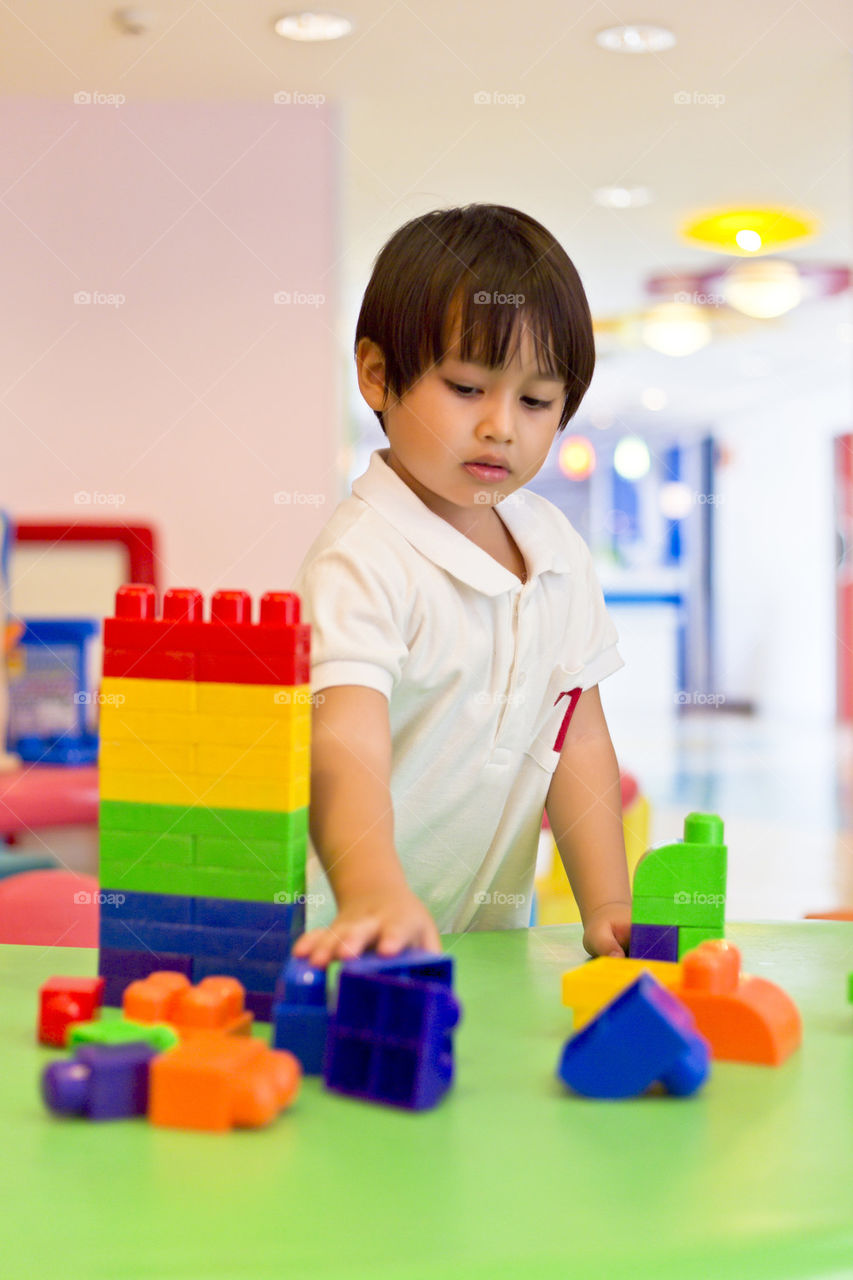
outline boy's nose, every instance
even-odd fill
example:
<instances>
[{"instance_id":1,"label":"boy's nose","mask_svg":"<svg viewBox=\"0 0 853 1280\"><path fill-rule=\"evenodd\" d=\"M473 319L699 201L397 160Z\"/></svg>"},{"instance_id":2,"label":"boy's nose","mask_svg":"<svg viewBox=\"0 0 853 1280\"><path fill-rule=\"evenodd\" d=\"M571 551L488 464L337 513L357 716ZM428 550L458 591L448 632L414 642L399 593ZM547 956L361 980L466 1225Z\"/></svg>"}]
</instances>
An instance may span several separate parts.
<instances>
[{"instance_id":1,"label":"boy's nose","mask_svg":"<svg viewBox=\"0 0 853 1280\"><path fill-rule=\"evenodd\" d=\"M494 400L490 402L484 402L482 415L479 426L481 433L485 433L491 438L505 441L511 439L513 433L512 416L513 410L511 404L504 400Z\"/></svg>"}]
</instances>

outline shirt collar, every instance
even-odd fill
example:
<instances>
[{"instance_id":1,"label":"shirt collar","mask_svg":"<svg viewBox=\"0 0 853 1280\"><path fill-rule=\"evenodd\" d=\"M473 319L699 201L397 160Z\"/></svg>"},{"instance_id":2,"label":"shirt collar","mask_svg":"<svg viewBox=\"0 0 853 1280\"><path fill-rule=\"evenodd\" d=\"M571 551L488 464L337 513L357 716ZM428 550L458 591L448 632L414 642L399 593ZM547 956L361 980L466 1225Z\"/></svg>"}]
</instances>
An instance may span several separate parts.
<instances>
[{"instance_id":1,"label":"shirt collar","mask_svg":"<svg viewBox=\"0 0 853 1280\"><path fill-rule=\"evenodd\" d=\"M373 452L366 472L352 483L352 493L379 513L413 546L431 561L461 581L490 597L519 587L519 579L485 551L428 508L422 501L389 466L387 460L390 451L387 447ZM528 581L543 572L571 572L570 563L554 522L545 523L531 505L530 498L536 496L519 489L500 503L499 514L521 551L528 568Z\"/></svg>"}]
</instances>

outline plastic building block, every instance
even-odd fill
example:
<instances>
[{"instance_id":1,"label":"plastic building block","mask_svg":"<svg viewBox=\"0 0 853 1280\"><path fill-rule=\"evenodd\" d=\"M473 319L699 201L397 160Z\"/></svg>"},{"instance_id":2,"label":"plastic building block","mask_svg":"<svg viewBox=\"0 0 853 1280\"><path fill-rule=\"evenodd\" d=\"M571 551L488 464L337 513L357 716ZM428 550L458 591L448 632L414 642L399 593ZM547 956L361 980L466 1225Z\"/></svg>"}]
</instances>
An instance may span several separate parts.
<instances>
[{"instance_id":1,"label":"plastic building block","mask_svg":"<svg viewBox=\"0 0 853 1280\"><path fill-rule=\"evenodd\" d=\"M382 975L439 983L452 987L454 966L452 956L439 954L417 949L407 949L393 956L382 956L370 951L353 960L346 961L342 967L342 972L370 975Z\"/></svg>"},{"instance_id":2,"label":"plastic building block","mask_svg":"<svg viewBox=\"0 0 853 1280\"><path fill-rule=\"evenodd\" d=\"M165 1051L178 1043L179 1037L174 1028L164 1023L145 1023L112 1017L107 1019L73 1024L68 1033L68 1046L72 1048L88 1044L103 1046L120 1045L129 1043L144 1042L150 1045L159 1052Z\"/></svg>"},{"instance_id":3,"label":"plastic building block","mask_svg":"<svg viewBox=\"0 0 853 1280\"><path fill-rule=\"evenodd\" d=\"M234 1126L255 1127L266 1124L294 1100L299 1088L301 1073L298 1061L292 1054L271 1049L257 1038L211 1036L191 1038L151 1063L149 1118L154 1125L214 1131L228 1131Z\"/></svg>"},{"instance_id":4,"label":"plastic building block","mask_svg":"<svg viewBox=\"0 0 853 1280\"><path fill-rule=\"evenodd\" d=\"M227 1034L249 1035L253 1016L244 1009L245 992L241 982L229 977L208 977L193 988L183 974L166 971L153 973L146 979L130 984L124 993L123 1007L126 1018L144 1023L165 1022L174 1027L182 1039L201 1031L215 1031Z\"/></svg>"},{"instance_id":5,"label":"plastic building block","mask_svg":"<svg viewBox=\"0 0 853 1280\"><path fill-rule=\"evenodd\" d=\"M90 1021L94 1019L103 1001L105 981L103 977L91 978L54 976L48 979L39 989L39 1020L37 1036L40 1043L63 1048L66 1044L68 1029L73 1023Z\"/></svg>"},{"instance_id":6,"label":"plastic building block","mask_svg":"<svg viewBox=\"0 0 853 1280\"><path fill-rule=\"evenodd\" d=\"M671 1094L685 1097L697 1091L705 1081L709 1069L710 1049L708 1043L696 1030L693 1017L680 1002L648 973L642 973L638 979L565 1044L558 1066L557 1076L575 1092L588 1097L617 1099L641 1095L658 1082Z\"/></svg>"},{"instance_id":7,"label":"plastic building block","mask_svg":"<svg viewBox=\"0 0 853 1280\"><path fill-rule=\"evenodd\" d=\"M781 1064L801 1044L802 1030L800 1012L785 991L767 980L741 974L739 949L722 939L704 942L684 957L681 966L682 982L672 992L693 1015L698 1029L708 1039L714 1058L775 1066Z\"/></svg>"},{"instance_id":8,"label":"plastic building block","mask_svg":"<svg viewBox=\"0 0 853 1280\"><path fill-rule=\"evenodd\" d=\"M51 1063L43 1072L41 1086L43 1100L49 1109L60 1115L80 1115L92 1120L109 1120L143 1115L147 1112L150 1063L159 1051L147 1043L110 1044L88 1044L79 1046L72 1058Z\"/></svg>"},{"instance_id":9,"label":"plastic building block","mask_svg":"<svg viewBox=\"0 0 853 1280\"><path fill-rule=\"evenodd\" d=\"M291 957L284 966L275 990L272 1011L272 1043L275 1048L288 1050L298 1058L305 1074L317 1075L322 1073L329 1020L327 1008L326 971L312 967L306 960Z\"/></svg>"},{"instance_id":10,"label":"plastic building block","mask_svg":"<svg viewBox=\"0 0 853 1280\"><path fill-rule=\"evenodd\" d=\"M308 809L282 812L217 808L213 806L184 807L108 800L102 797L99 812L100 831L111 830L126 832L168 833L175 835L203 835L224 836L249 841L255 839L274 840L284 843L307 838L308 826Z\"/></svg>"},{"instance_id":11,"label":"plastic building block","mask_svg":"<svg viewBox=\"0 0 853 1280\"><path fill-rule=\"evenodd\" d=\"M639 861L634 873L632 904L632 925L685 926L721 936L724 929L727 857L722 820L715 814L691 813L685 818L683 842L648 850Z\"/></svg>"},{"instance_id":12,"label":"plastic building block","mask_svg":"<svg viewBox=\"0 0 853 1280\"><path fill-rule=\"evenodd\" d=\"M156 970L168 969L184 973L188 978L192 978L193 958L185 955L155 955L148 951L104 947L102 943L99 949L99 974L105 978L103 1002L109 1006L121 1006L123 992L130 982L146 977Z\"/></svg>"},{"instance_id":13,"label":"plastic building block","mask_svg":"<svg viewBox=\"0 0 853 1280\"><path fill-rule=\"evenodd\" d=\"M632 924L630 938L630 956L634 959L647 959L668 962L678 961L679 941L679 931L677 927L646 924Z\"/></svg>"},{"instance_id":14,"label":"plastic building block","mask_svg":"<svg viewBox=\"0 0 853 1280\"><path fill-rule=\"evenodd\" d=\"M695 949L703 942L707 940L720 940L724 938L724 927L700 927L680 926L678 930L678 946L679 952L678 959L681 960L685 954Z\"/></svg>"},{"instance_id":15,"label":"plastic building block","mask_svg":"<svg viewBox=\"0 0 853 1280\"><path fill-rule=\"evenodd\" d=\"M674 963L613 957L597 957L562 975L562 1003L572 1009L574 1030L579 1030L628 986L635 982L642 972L649 972L662 986L674 991L681 981L681 966Z\"/></svg>"},{"instance_id":16,"label":"plastic building block","mask_svg":"<svg viewBox=\"0 0 853 1280\"><path fill-rule=\"evenodd\" d=\"M449 987L441 982L413 980L380 972L360 972L348 963L341 968L337 1008L330 1020L324 1064L325 1086L338 1092L376 1102L418 1110L435 1106L452 1083L454 1071L452 1033L461 1015L460 1006Z\"/></svg>"}]
</instances>

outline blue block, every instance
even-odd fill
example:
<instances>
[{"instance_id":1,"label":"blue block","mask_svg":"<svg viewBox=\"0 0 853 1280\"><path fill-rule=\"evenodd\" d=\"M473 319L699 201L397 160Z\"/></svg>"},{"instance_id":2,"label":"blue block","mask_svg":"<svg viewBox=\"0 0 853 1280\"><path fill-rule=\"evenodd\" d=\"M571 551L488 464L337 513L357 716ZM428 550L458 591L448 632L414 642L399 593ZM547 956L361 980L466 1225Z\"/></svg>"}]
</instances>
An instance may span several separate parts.
<instances>
[{"instance_id":1,"label":"blue block","mask_svg":"<svg viewBox=\"0 0 853 1280\"><path fill-rule=\"evenodd\" d=\"M149 1044L140 1042L110 1045L79 1045L73 1057L53 1062L46 1067L41 1082L42 1096L46 1105L57 1114L82 1115L93 1120L106 1120L146 1115L148 1106L150 1061L159 1051Z\"/></svg>"},{"instance_id":2,"label":"blue block","mask_svg":"<svg viewBox=\"0 0 853 1280\"><path fill-rule=\"evenodd\" d=\"M565 1044L557 1070L558 1077L577 1093L590 1097L615 1099L641 1095L657 1081L670 1093L681 1096L692 1094L704 1083L709 1071L710 1051L708 1043L696 1030L692 1015L678 999L665 989L648 973L642 973L636 982L624 990L592 1020Z\"/></svg>"},{"instance_id":3,"label":"blue block","mask_svg":"<svg viewBox=\"0 0 853 1280\"><path fill-rule=\"evenodd\" d=\"M228 976L237 978L249 992L268 994L270 1010L276 981L281 969L281 960L266 962L254 962L233 957L220 957L196 956L192 959L192 982L197 983L207 976Z\"/></svg>"},{"instance_id":4,"label":"blue block","mask_svg":"<svg viewBox=\"0 0 853 1280\"><path fill-rule=\"evenodd\" d=\"M307 1006L320 1006L325 1009L327 1002L327 976L325 970L313 967L306 960L291 956L284 965L276 983L275 996L278 1002Z\"/></svg>"},{"instance_id":5,"label":"blue block","mask_svg":"<svg viewBox=\"0 0 853 1280\"><path fill-rule=\"evenodd\" d=\"M102 947L215 957L243 958L251 961L276 962L279 966L289 953L293 938L290 933L278 928L260 932L255 930L162 923L146 920L106 918L100 921L99 938Z\"/></svg>"},{"instance_id":6,"label":"blue block","mask_svg":"<svg viewBox=\"0 0 853 1280\"><path fill-rule=\"evenodd\" d=\"M407 949L395 956L379 956L373 951L343 964L341 972L368 975L384 975L436 983L451 987L453 982L453 957L416 949Z\"/></svg>"},{"instance_id":7,"label":"blue block","mask_svg":"<svg viewBox=\"0 0 853 1280\"><path fill-rule=\"evenodd\" d=\"M629 954L631 959L641 959L672 962L678 962L679 931L678 926L671 926L640 924L631 924Z\"/></svg>"},{"instance_id":8,"label":"blue block","mask_svg":"<svg viewBox=\"0 0 853 1280\"><path fill-rule=\"evenodd\" d=\"M305 931L305 902L285 903L267 902L198 896L194 898L195 908L194 922L200 925L244 928L262 931L272 928L282 928L292 931L294 937Z\"/></svg>"},{"instance_id":9,"label":"blue block","mask_svg":"<svg viewBox=\"0 0 853 1280\"><path fill-rule=\"evenodd\" d=\"M101 920L149 920L153 922L190 924L194 923L194 899L188 896L148 893L115 889L102 885L101 893L108 899L101 901Z\"/></svg>"},{"instance_id":10,"label":"blue block","mask_svg":"<svg viewBox=\"0 0 853 1280\"><path fill-rule=\"evenodd\" d=\"M452 1033L462 1013L453 992L442 982L421 982L377 972L354 972L348 962L341 969L337 1010L330 1020L324 1064L325 1086L336 1091L377 1102L419 1110L435 1106L452 1083L454 1071Z\"/></svg>"},{"instance_id":11,"label":"blue block","mask_svg":"<svg viewBox=\"0 0 853 1280\"><path fill-rule=\"evenodd\" d=\"M329 1017L326 1007L281 1002L273 1004L271 1017L272 1025L271 1043L273 1048L287 1050L298 1058L306 1075L322 1075L324 1055L328 1031Z\"/></svg>"}]
</instances>

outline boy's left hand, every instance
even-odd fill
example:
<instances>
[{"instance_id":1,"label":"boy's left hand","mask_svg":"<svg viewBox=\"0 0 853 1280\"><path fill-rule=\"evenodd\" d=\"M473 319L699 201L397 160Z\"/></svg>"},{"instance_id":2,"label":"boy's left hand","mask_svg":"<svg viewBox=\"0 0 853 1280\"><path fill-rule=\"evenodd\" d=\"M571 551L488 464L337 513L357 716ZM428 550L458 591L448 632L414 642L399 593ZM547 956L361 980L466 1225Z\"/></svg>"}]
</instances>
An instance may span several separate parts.
<instances>
[{"instance_id":1,"label":"boy's left hand","mask_svg":"<svg viewBox=\"0 0 853 1280\"><path fill-rule=\"evenodd\" d=\"M591 912L584 922L583 946L591 956L611 956L625 958L629 947L631 924L631 903L616 902L605 904Z\"/></svg>"}]
</instances>

